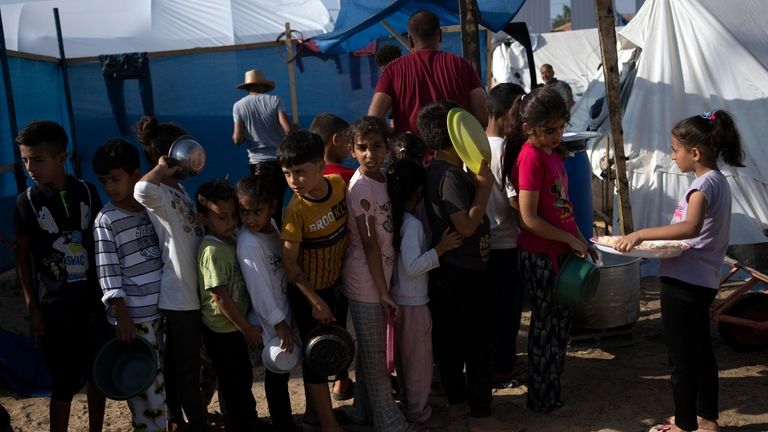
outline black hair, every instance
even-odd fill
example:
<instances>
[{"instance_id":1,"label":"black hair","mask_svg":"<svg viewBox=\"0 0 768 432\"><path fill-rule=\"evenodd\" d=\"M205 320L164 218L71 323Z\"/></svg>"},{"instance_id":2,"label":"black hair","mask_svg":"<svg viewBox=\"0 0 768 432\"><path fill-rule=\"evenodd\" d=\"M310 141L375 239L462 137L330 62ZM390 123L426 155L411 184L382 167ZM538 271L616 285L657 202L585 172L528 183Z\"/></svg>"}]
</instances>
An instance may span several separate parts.
<instances>
[{"instance_id":1,"label":"black hair","mask_svg":"<svg viewBox=\"0 0 768 432\"><path fill-rule=\"evenodd\" d=\"M744 167L743 163L744 155L738 130L731 114L721 109L714 112L691 116L677 123L671 130L671 135L681 143L690 148L697 148L717 166L717 162L720 158L728 165L738 167Z\"/></svg>"},{"instance_id":2,"label":"black hair","mask_svg":"<svg viewBox=\"0 0 768 432\"><path fill-rule=\"evenodd\" d=\"M200 185L197 190L196 199L196 205L198 213L208 214L209 208L205 205L205 201L213 203L224 201L235 200L236 202L235 189L230 181L222 179L214 179Z\"/></svg>"},{"instance_id":3,"label":"black hair","mask_svg":"<svg viewBox=\"0 0 768 432\"><path fill-rule=\"evenodd\" d=\"M493 87L489 92L486 101L486 106L489 116L493 118L499 118L503 116L508 112L517 96L525 94L525 90L520 85L512 83L502 83Z\"/></svg>"},{"instance_id":4,"label":"black hair","mask_svg":"<svg viewBox=\"0 0 768 432\"><path fill-rule=\"evenodd\" d=\"M553 122L560 120L566 121L570 120L570 113L565 102L559 92L550 86L535 88L529 94L516 97L513 103L506 121L505 142L502 157L502 172L506 174L509 181L512 181L512 169L523 145L528 138L523 128L523 124L527 123L530 128L546 127Z\"/></svg>"},{"instance_id":5,"label":"black hair","mask_svg":"<svg viewBox=\"0 0 768 432\"><path fill-rule=\"evenodd\" d=\"M337 115L329 113L321 113L315 117L309 127L309 131L318 135L319 135L325 145L329 145L334 134L341 133L349 127L349 123Z\"/></svg>"},{"instance_id":6,"label":"black hair","mask_svg":"<svg viewBox=\"0 0 768 432\"><path fill-rule=\"evenodd\" d=\"M188 134L184 129L173 123L159 123L156 118L148 116L143 116L134 126L134 130L137 136L139 143L142 144L147 161L152 167L156 166L161 156L167 155L173 142L180 137Z\"/></svg>"},{"instance_id":7,"label":"black hair","mask_svg":"<svg viewBox=\"0 0 768 432\"><path fill-rule=\"evenodd\" d=\"M395 250L399 251L402 240L400 234L400 230L402 226L406 204L418 191L420 186L424 185L426 180L425 169L422 164L410 159L395 160L389 167L386 175L387 181L387 186L392 208L393 230L393 243Z\"/></svg>"},{"instance_id":8,"label":"black hair","mask_svg":"<svg viewBox=\"0 0 768 432\"><path fill-rule=\"evenodd\" d=\"M310 162L314 163L322 161L324 157L324 143L320 136L305 129L301 129L290 133L283 139L277 151L277 160L281 167L290 167L299 165Z\"/></svg>"},{"instance_id":9,"label":"black hair","mask_svg":"<svg viewBox=\"0 0 768 432\"><path fill-rule=\"evenodd\" d=\"M417 117L417 126L420 135L427 145L433 150L443 150L451 147L452 145L447 129L447 118L448 112L452 109L460 106L452 101L444 100L431 103L420 110Z\"/></svg>"},{"instance_id":10,"label":"black hair","mask_svg":"<svg viewBox=\"0 0 768 432\"><path fill-rule=\"evenodd\" d=\"M92 159L92 166L94 173L98 176L103 176L108 175L111 170L117 169L121 169L129 174L133 174L140 166L140 162L139 153L135 146L123 139L118 138L109 140L97 148Z\"/></svg>"},{"instance_id":11,"label":"black hair","mask_svg":"<svg viewBox=\"0 0 768 432\"><path fill-rule=\"evenodd\" d=\"M438 36L440 28L440 24L438 16L430 11L422 10L412 14L407 23L407 29L408 33L414 40L423 41L428 41Z\"/></svg>"},{"instance_id":12,"label":"black hair","mask_svg":"<svg viewBox=\"0 0 768 432\"><path fill-rule=\"evenodd\" d=\"M409 132L405 132L390 140L390 145L393 153L393 159L410 159L422 162L427 154L428 148L422 139L418 136Z\"/></svg>"},{"instance_id":13,"label":"black hair","mask_svg":"<svg viewBox=\"0 0 768 432\"><path fill-rule=\"evenodd\" d=\"M31 147L41 146L53 154L59 154L65 152L67 147L68 139L66 132L62 126L52 121L44 120L36 120L29 123L26 127L21 130L16 138L16 144Z\"/></svg>"},{"instance_id":14,"label":"black hair","mask_svg":"<svg viewBox=\"0 0 768 432\"><path fill-rule=\"evenodd\" d=\"M386 144L388 142L389 134L389 130L385 121L381 117L365 116L353 122L347 130L347 144L350 150L354 147L355 142L359 137L363 137L370 134L375 134L381 136Z\"/></svg>"},{"instance_id":15,"label":"black hair","mask_svg":"<svg viewBox=\"0 0 768 432\"><path fill-rule=\"evenodd\" d=\"M243 198L251 199L257 203L271 203L277 200L278 194L274 182L275 175L269 170L265 170L253 175L249 175L239 180L236 186L236 194L238 199Z\"/></svg>"},{"instance_id":16,"label":"black hair","mask_svg":"<svg viewBox=\"0 0 768 432\"><path fill-rule=\"evenodd\" d=\"M377 65L380 68L385 66L394 60L402 56L402 51L400 47L396 45L384 45L377 51L374 58Z\"/></svg>"}]
</instances>

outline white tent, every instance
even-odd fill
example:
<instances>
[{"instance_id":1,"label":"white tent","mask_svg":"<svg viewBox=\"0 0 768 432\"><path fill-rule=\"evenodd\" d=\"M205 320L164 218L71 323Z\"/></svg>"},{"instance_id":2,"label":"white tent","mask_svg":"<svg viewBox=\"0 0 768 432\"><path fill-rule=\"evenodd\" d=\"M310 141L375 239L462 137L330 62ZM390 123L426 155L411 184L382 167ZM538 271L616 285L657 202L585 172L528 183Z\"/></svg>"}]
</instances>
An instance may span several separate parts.
<instances>
[{"instance_id":1,"label":"white tent","mask_svg":"<svg viewBox=\"0 0 768 432\"><path fill-rule=\"evenodd\" d=\"M717 109L725 109L734 115L741 134L747 168L721 167L729 182L733 197L733 212L731 224L731 244L766 242L764 230L768 225L768 124L768 69L768 27L763 24L768 14L768 2L747 0L648 0L635 17L618 35L624 49L641 48L634 85L623 119L624 137L635 229L668 223L678 199L684 194L694 176L681 173L670 158L669 132L674 124L685 117ZM590 159L598 161L603 149L594 149Z\"/></svg>"}]
</instances>

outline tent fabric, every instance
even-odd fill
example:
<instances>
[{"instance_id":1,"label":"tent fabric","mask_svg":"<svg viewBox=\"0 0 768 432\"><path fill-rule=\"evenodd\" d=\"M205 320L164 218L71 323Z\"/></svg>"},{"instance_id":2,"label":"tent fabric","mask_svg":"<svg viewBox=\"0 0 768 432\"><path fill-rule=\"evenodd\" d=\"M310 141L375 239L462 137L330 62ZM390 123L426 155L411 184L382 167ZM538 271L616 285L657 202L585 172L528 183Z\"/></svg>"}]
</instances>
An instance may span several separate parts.
<instances>
[{"instance_id":1,"label":"tent fabric","mask_svg":"<svg viewBox=\"0 0 768 432\"><path fill-rule=\"evenodd\" d=\"M58 57L58 47L52 8L58 7L67 58L87 57L128 52L151 52L232 45L271 41L284 30L285 23L290 22L292 28L309 37L330 31L333 27L332 17L321 0L76 0L56 0L13 3L3 0L1 8L8 50Z\"/></svg>"},{"instance_id":2,"label":"tent fabric","mask_svg":"<svg viewBox=\"0 0 768 432\"><path fill-rule=\"evenodd\" d=\"M436 13L442 26L446 26L459 24L458 13L458 2L454 0L417 1L411 0L392 0L372 2L368 0L348 0L343 3L333 32L317 36L315 40L322 52L341 51L350 52L361 48L380 38L389 36L388 32L380 23L385 20L396 32L406 33L408 19L414 13L420 10L428 10ZM507 24L521 8L525 0L477 0L480 24L493 31L497 31Z\"/></svg>"},{"instance_id":3,"label":"tent fabric","mask_svg":"<svg viewBox=\"0 0 768 432\"><path fill-rule=\"evenodd\" d=\"M678 120L701 113L721 109L731 112L740 129L746 168L732 168L721 163L721 168L728 180L733 197L733 209L730 233L731 245L766 241L764 230L768 225L768 147L764 144L768 133L768 106L765 102L768 91L768 32L759 17L768 16L768 3L745 0L722 2L715 0L649 0L619 35L622 46L629 51L637 47L643 49L637 64L637 73L623 119L624 136L630 194L635 229L669 223L677 201L685 192L694 176L680 172L670 157L669 131ZM591 161L599 160L602 150L592 149Z\"/></svg>"}]
</instances>

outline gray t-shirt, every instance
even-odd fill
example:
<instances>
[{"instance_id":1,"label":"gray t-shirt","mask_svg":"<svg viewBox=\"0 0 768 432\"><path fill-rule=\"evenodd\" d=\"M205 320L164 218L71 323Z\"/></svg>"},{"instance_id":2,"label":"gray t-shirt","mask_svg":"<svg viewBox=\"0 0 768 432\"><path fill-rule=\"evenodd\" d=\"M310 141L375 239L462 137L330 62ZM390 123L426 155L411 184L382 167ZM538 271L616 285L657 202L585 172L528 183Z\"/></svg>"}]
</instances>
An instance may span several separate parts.
<instances>
[{"instance_id":1,"label":"gray t-shirt","mask_svg":"<svg viewBox=\"0 0 768 432\"><path fill-rule=\"evenodd\" d=\"M671 223L677 223L687 219L688 201L692 193L699 191L703 193L706 199L703 225L699 236L685 241L692 247L677 257L661 260L660 275L674 278L691 284L709 288L718 289L720 282L720 271L729 241L731 206L732 201L730 190L725 177L720 171L713 170L695 179L682 199L678 202Z\"/></svg>"},{"instance_id":2,"label":"gray t-shirt","mask_svg":"<svg viewBox=\"0 0 768 432\"><path fill-rule=\"evenodd\" d=\"M276 159L276 151L285 134L279 122L279 112L285 112L278 96L263 94L249 94L235 103L233 107L233 118L235 123L239 122L244 125L246 133L245 137L249 158L249 164L268 161Z\"/></svg>"},{"instance_id":3,"label":"gray t-shirt","mask_svg":"<svg viewBox=\"0 0 768 432\"><path fill-rule=\"evenodd\" d=\"M455 228L451 222L450 215L471 208L475 194L475 180L468 174L456 166L441 160L432 160L426 168L426 181L424 199L432 235L430 246L434 247L439 242L446 227ZM490 253L490 225L487 216L483 216L483 221L471 236L464 239L462 244L457 248L447 252L441 257L441 262L445 262L456 267L473 270L483 270L487 269Z\"/></svg>"}]
</instances>

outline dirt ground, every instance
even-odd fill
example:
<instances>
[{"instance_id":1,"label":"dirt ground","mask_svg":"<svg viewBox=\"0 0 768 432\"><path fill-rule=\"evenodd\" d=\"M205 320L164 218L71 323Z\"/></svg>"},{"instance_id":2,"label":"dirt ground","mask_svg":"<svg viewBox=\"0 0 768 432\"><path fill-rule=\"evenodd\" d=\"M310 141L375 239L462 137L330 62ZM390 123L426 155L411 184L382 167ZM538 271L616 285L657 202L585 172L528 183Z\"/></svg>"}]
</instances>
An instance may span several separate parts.
<instances>
[{"instance_id":1,"label":"dirt ground","mask_svg":"<svg viewBox=\"0 0 768 432\"><path fill-rule=\"evenodd\" d=\"M639 432L644 431L671 414L672 407L669 369L662 337L657 284L654 278L644 278L642 282L640 319L631 329L629 334L591 338L575 342L569 351L562 380L563 399L573 415L566 418L538 414L525 409L526 387L524 381L518 387L495 390L493 408L498 416L527 431L556 432L608 431ZM737 353L724 344L713 324L713 338L720 371L720 423L723 431L768 431L768 352L752 353ZM14 432L28 432L47 430L48 398L22 398L0 383L0 403L10 412ZM0 327L19 333L28 333L26 315L21 294L5 275L5 282L0 287ZM108 401L104 431L130 431L130 414L124 402ZM87 431L87 415L85 395L80 393L73 403L70 431ZM290 383L293 409L299 419L304 407L303 391L299 374L295 371ZM263 369L257 368L253 388L260 416L268 416L263 386ZM525 380L525 337L529 313L526 311L519 341L519 358L521 381ZM437 417L447 417L444 399L434 396L431 401ZM454 432L469 430L465 421L451 421L449 426L434 430ZM215 398L208 411L218 411L218 402ZM366 431L372 428L350 426L350 430ZM720 299L727 294L729 290L721 290ZM336 403L342 411L347 403Z\"/></svg>"}]
</instances>

